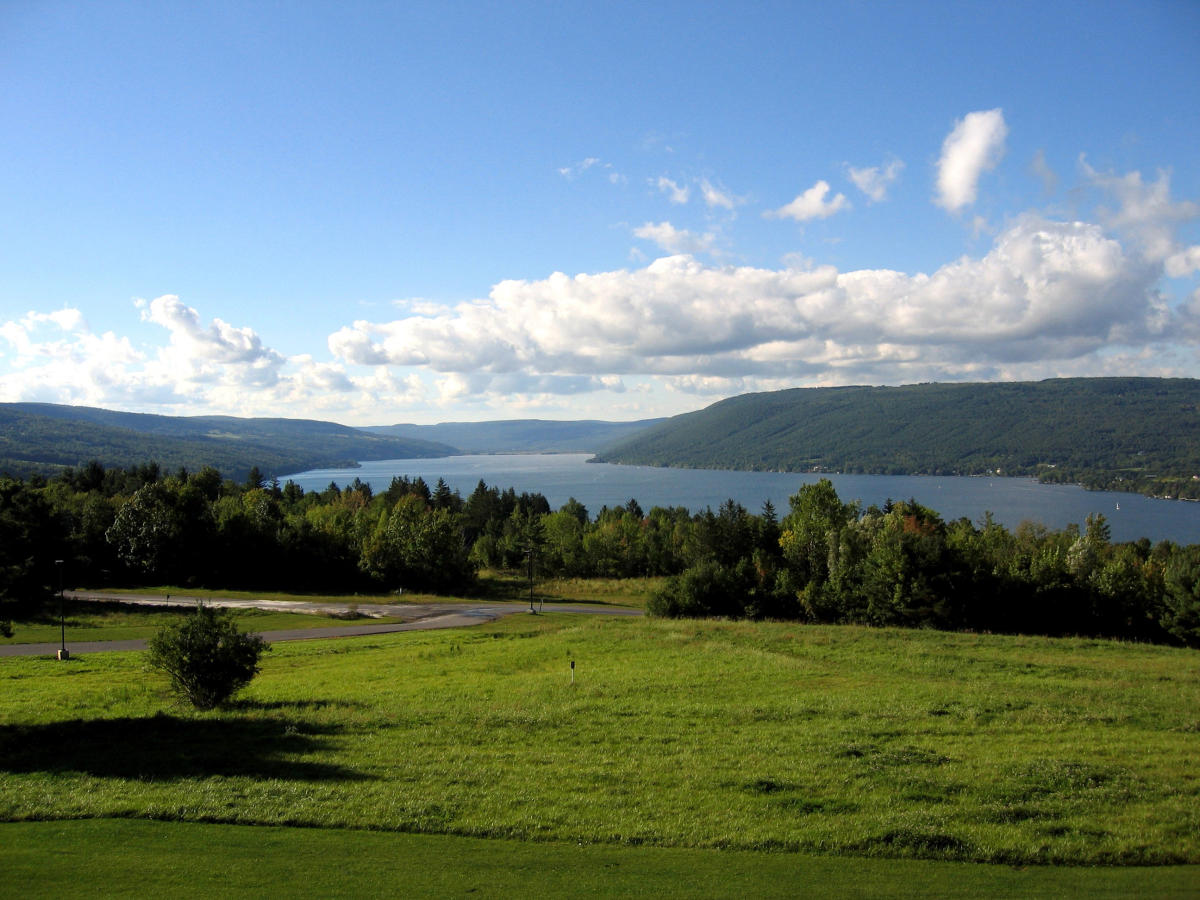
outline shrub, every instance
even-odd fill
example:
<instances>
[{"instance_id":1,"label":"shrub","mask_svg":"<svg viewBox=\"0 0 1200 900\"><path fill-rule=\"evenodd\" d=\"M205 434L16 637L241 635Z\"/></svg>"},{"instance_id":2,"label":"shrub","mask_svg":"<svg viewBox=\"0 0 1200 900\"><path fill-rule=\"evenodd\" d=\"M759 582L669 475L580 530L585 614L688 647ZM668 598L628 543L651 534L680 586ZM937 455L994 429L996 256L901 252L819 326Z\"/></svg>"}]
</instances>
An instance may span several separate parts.
<instances>
[{"instance_id":1,"label":"shrub","mask_svg":"<svg viewBox=\"0 0 1200 900\"><path fill-rule=\"evenodd\" d=\"M240 631L229 613L202 604L181 623L163 628L149 642L149 665L169 675L172 689L199 709L206 710L219 706L250 681L259 670L258 664L261 654L270 648L261 637Z\"/></svg>"},{"instance_id":2,"label":"shrub","mask_svg":"<svg viewBox=\"0 0 1200 900\"><path fill-rule=\"evenodd\" d=\"M745 602L752 589L748 566L726 567L712 560L703 560L679 575L668 578L664 586L652 595L647 605L647 612L651 615L670 618L687 617L742 617L745 613Z\"/></svg>"}]
</instances>

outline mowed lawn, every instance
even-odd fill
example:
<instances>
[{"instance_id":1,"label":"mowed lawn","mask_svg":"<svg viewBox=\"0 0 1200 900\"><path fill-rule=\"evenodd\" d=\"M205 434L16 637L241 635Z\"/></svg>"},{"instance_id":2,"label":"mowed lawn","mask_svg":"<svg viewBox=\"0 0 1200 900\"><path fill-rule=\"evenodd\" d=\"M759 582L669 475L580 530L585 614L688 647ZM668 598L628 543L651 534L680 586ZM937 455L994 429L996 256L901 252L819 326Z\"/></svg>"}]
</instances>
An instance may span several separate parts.
<instances>
[{"instance_id":1,"label":"mowed lawn","mask_svg":"<svg viewBox=\"0 0 1200 900\"><path fill-rule=\"evenodd\" d=\"M821 856L805 854L518 841L404 833L108 819L0 824L0 878L10 896L51 896L85 892L91 896L200 898L238 896L305 897L442 896L511 897L585 897L784 898L815 896L824 898L1087 897L1092 900L1140 897L1194 897L1199 889L1197 867L1020 867L936 861Z\"/></svg>"},{"instance_id":2,"label":"mowed lawn","mask_svg":"<svg viewBox=\"0 0 1200 900\"><path fill-rule=\"evenodd\" d=\"M652 857L649 847L761 852L748 858L857 857L993 863L1032 868L1048 863L1094 866L1200 864L1200 653L1115 642L778 624L609 619L548 615L512 617L480 628L277 645L264 659L263 672L231 709L201 715L174 703L138 653L86 655L69 662L15 657L0 664L0 820L12 822L100 817L354 829L505 839L554 854L567 845ZM1150 869L1181 891L1195 886L1196 869ZM364 832L341 831L349 854Z\"/></svg>"}]
</instances>

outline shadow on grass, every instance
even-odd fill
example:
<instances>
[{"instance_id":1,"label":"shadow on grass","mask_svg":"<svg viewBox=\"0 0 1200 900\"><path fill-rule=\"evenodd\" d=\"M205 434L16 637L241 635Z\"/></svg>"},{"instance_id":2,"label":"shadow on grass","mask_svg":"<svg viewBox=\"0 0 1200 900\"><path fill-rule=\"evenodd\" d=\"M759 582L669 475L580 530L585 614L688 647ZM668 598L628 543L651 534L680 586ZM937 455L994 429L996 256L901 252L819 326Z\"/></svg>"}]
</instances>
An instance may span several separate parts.
<instances>
[{"instance_id":1,"label":"shadow on grass","mask_svg":"<svg viewBox=\"0 0 1200 900\"><path fill-rule=\"evenodd\" d=\"M328 736L338 729L270 719L265 720L188 718L159 714L152 717L79 720L33 725L0 725L0 772L79 772L99 777L169 780L209 776L235 776L281 780L331 781L359 780L365 776L340 766L299 760L299 756L321 751L329 745Z\"/></svg>"}]
</instances>

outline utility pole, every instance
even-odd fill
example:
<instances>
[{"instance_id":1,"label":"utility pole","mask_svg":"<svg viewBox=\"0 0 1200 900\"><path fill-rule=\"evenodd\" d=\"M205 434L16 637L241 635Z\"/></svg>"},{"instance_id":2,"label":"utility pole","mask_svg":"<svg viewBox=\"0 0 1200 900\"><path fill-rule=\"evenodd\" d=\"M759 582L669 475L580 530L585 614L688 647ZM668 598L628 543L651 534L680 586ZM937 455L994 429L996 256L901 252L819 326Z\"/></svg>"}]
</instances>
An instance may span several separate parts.
<instances>
[{"instance_id":1,"label":"utility pole","mask_svg":"<svg viewBox=\"0 0 1200 900\"><path fill-rule=\"evenodd\" d=\"M70 655L65 645L65 608L63 577L63 572L64 560L58 558L55 563L57 569L58 579L58 591L60 602L60 631L61 645L57 657L60 660L68 660Z\"/></svg>"},{"instance_id":2,"label":"utility pole","mask_svg":"<svg viewBox=\"0 0 1200 900\"><path fill-rule=\"evenodd\" d=\"M528 559L529 599L530 603L530 612L536 614L534 607L534 547L531 541L526 551Z\"/></svg>"}]
</instances>

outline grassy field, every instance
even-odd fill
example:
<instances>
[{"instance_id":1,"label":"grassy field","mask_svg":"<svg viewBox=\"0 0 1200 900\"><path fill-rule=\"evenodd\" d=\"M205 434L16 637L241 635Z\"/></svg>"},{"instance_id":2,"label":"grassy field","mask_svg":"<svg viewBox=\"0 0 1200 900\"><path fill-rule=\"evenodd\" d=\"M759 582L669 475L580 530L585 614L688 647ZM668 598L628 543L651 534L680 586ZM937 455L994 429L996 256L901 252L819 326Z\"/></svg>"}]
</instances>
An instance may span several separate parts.
<instances>
[{"instance_id":1,"label":"grassy field","mask_svg":"<svg viewBox=\"0 0 1200 900\"><path fill-rule=\"evenodd\" d=\"M0 673L0 821L104 817L365 829L579 844L705 848L1037 865L1200 863L1200 656L1193 651L1110 642L770 624L545 617L512 617L480 628L277 645L241 701L227 710L202 715L173 704L137 653L93 654L66 663L36 658L4 659Z\"/></svg>"},{"instance_id":2,"label":"grassy field","mask_svg":"<svg viewBox=\"0 0 1200 900\"><path fill-rule=\"evenodd\" d=\"M177 622L190 613L187 609L144 607L115 603L74 602L69 600L64 604L67 647L73 642L129 640L150 638L160 627ZM365 619L347 619L323 615L238 609L230 611L244 631L260 631L328 627L343 624L358 624ZM59 642L61 634L56 603L52 609L33 617L13 621L13 636L8 639L0 638L0 644ZM379 624L403 621L394 617L381 617L369 621Z\"/></svg>"},{"instance_id":3,"label":"grassy field","mask_svg":"<svg viewBox=\"0 0 1200 900\"><path fill-rule=\"evenodd\" d=\"M646 577L642 578L608 579L592 578L588 579L570 578L551 579L535 584L535 590L538 595L544 594L547 602L576 602L593 603L644 608L652 593L667 580L662 577Z\"/></svg>"}]
</instances>

